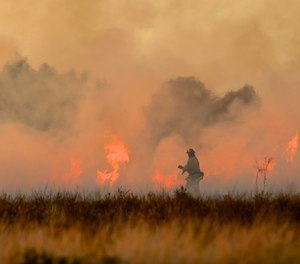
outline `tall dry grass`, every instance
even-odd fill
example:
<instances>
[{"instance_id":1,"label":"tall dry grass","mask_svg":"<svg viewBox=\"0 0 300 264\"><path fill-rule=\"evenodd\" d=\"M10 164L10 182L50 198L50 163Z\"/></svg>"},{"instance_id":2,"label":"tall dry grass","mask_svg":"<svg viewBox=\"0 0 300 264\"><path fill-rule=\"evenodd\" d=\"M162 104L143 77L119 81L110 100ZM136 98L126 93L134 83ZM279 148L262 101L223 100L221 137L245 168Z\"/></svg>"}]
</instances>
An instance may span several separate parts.
<instances>
[{"instance_id":1,"label":"tall dry grass","mask_svg":"<svg viewBox=\"0 0 300 264\"><path fill-rule=\"evenodd\" d=\"M114 195L102 195L86 196L77 193L49 192L34 193L29 196L9 196L4 194L0 196L0 263L147 263L300 263L300 194L290 195L281 194L260 196L233 195L193 198L180 189L175 195L157 194L137 195L122 191Z\"/></svg>"}]
</instances>

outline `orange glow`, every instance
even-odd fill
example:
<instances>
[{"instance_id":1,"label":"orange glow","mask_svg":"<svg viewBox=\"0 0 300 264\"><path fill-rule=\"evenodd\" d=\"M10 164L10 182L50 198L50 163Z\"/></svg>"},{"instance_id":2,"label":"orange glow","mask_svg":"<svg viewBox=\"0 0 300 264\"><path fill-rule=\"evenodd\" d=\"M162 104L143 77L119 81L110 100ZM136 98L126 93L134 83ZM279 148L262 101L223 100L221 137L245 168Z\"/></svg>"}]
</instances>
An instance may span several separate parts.
<instances>
[{"instance_id":1,"label":"orange glow","mask_svg":"<svg viewBox=\"0 0 300 264\"><path fill-rule=\"evenodd\" d=\"M276 165L276 160L274 158L270 158L266 157L266 158L256 161L256 165L255 167L258 171L259 173L267 175L272 175L273 172Z\"/></svg>"},{"instance_id":2,"label":"orange glow","mask_svg":"<svg viewBox=\"0 0 300 264\"><path fill-rule=\"evenodd\" d=\"M76 186L78 185L80 181L80 177L82 173L82 170L81 165L79 161L75 159L70 159L70 164L71 166L70 171L65 174L63 178L64 182L64 184L68 186L73 185L71 186Z\"/></svg>"},{"instance_id":3,"label":"orange glow","mask_svg":"<svg viewBox=\"0 0 300 264\"><path fill-rule=\"evenodd\" d=\"M97 177L96 182L101 186L102 186L107 182L108 182L110 187L114 186L113 185L119 177L119 169L120 165L128 162L129 160L129 151L125 145L122 141L118 139L114 139L112 143L108 144L105 144L104 148L107 154L106 157L107 161L111 166L112 167L112 171L110 172L97 170Z\"/></svg>"},{"instance_id":4,"label":"orange glow","mask_svg":"<svg viewBox=\"0 0 300 264\"><path fill-rule=\"evenodd\" d=\"M185 176L180 177L178 172L176 171L169 175L163 175L158 169L152 179L156 187L157 188L162 189L166 189L168 190L174 188L179 187L185 184L183 178Z\"/></svg>"},{"instance_id":5,"label":"orange glow","mask_svg":"<svg viewBox=\"0 0 300 264\"><path fill-rule=\"evenodd\" d=\"M276 165L276 161L274 158L270 163L268 167L268 170L270 174L271 176L273 172Z\"/></svg>"},{"instance_id":6,"label":"orange glow","mask_svg":"<svg viewBox=\"0 0 300 264\"><path fill-rule=\"evenodd\" d=\"M263 187L262 192L264 192L266 188L266 185L267 177L271 176L273 172L276 162L272 157L265 157L264 159L257 161L256 162L256 166L254 166L257 170L255 183L256 187L256 191L258 191L258 186L259 177L263 177Z\"/></svg>"},{"instance_id":7,"label":"orange glow","mask_svg":"<svg viewBox=\"0 0 300 264\"><path fill-rule=\"evenodd\" d=\"M266 168L268 176L272 176L274 171L274 169L276 165L276 161L277 160L274 159L270 160L270 161Z\"/></svg>"},{"instance_id":8,"label":"orange glow","mask_svg":"<svg viewBox=\"0 0 300 264\"><path fill-rule=\"evenodd\" d=\"M298 148L298 144L299 136L298 132L296 132L295 136L289 141L286 149L286 158L287 162L292 163L294 161L295 155L296 152Z\"/></svg>"}]
</instances>

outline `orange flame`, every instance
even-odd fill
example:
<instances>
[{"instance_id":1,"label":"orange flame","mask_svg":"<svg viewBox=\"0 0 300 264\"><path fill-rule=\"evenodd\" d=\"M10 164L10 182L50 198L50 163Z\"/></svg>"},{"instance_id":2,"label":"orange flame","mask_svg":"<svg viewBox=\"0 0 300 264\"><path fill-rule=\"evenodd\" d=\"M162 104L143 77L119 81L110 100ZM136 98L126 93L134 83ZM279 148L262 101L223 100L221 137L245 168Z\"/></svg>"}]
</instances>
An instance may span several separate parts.
<instances>
[{"instance_id":1,"label":"orange flame","mask_svg":"<svg viewBox=\"0 0 300 264\"><path fill-rule=\"evenodd\" d=\"M113 142L104 146L104 148L107 154L106 157L108 163L112 166L112 171L107 173L106 169L104 172L99 170L97 172L97 177L96 182L101 186L102 186L107 182L109 182L109 186L112 187L112 186L116 181L119 177L119 169L120 165L129 161L129 152L124 143L120 140L115 138Z\"/></svg>"},{"instance_id":2,"label":"orange flame","mask_svg":"<svg viewBox=\"0 0 300 264\"><path fill-rule=\"evenodd\" d=\"M163 175L158 169L152 179L156 187L161 189L161 188L169 190L169 189L179 187L185 184L183 179L179 177L179 175L177 171L169 175Z\"/></svg>"},{"instance_id":3,"label":"orange flame","mask_svg":"<svg viewBox=\"0 0 300 264\"><path fill-rule=\"evenodd\" d=\"M70 171L65 174L63 178L65 185L71 185L75 186L79 184L81 173L82 175L82 170L81 165L79 161L75 159L70 159L70 164L71 166Z\"/></svg>"},{"instance_id":4,"label":"orange flame","mask_svg":"<svg viewBox=\"0 0 300 264\"><path fill-rule=\"evenodd\" d=\"M275 159L273 160L272 161L269 166L268 169L271 175L272 175L273 172L276 165L276 160Z\"/></svg>"},{"instance_id":5,"label":"orange flame","mask_svg":"<svg viewBox=\"0 0 300 264\"><path fill-rule=\"evenodd\" d=\"M294 161L295 155L296 152L298 148L298 144L299 136L298 132L296 132L295 136L289 141L286 149L286 158L287 162L292 163Z\"/></svg>"}]
</instances>

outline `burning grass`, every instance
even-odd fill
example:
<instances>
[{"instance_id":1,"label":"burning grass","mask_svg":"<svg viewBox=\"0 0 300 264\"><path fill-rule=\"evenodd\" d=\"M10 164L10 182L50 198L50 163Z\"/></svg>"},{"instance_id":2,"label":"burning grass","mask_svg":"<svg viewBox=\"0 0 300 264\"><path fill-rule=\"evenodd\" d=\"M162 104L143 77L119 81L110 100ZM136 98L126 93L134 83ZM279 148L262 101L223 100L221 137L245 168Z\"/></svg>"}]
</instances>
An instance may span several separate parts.
<instances>
[{"instance_id":1,"label":"burning grass","mask_svg":"<svg viewBox=\"0 0 300 264\"><path fill-rule=\"evenodd\" d=\"M233 195L193 198L180 189L174 195L150 193L146 195L136 195L128 192L120 191L114 195L96 195L87 197L78 193L34 193L30 196L19 195L14 197L3 194L0 198L0 263L143 263L283 263L300 263L300 195L269 195L259 196Z\"/></svg>"}]
</instances>

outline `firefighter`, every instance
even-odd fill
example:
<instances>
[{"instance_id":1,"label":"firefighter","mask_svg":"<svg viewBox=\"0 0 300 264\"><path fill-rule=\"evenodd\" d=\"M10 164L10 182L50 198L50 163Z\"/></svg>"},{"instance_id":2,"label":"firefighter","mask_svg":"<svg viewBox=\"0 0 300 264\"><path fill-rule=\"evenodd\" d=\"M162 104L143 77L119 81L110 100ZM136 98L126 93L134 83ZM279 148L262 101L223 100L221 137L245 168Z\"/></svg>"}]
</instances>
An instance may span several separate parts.
<instances>
[{"instance_id":1,"label":"firefighter","mask_svg":"<svg viewBox=\"0 0 300 264\"><path fill-rule=\"evenodd\" d=\"M187 191L195 195L199 195L199 181L203 179L204 173L200 170L198 158L195 156L195 152L193 149L189 149L186 153L188 154L188 160L186 165L185 166L179 165L178 168L182 170L182 174L183 174L188 171L188 177L184 180L186 180L186 186Z\"/></svg>"}]
</instances>

